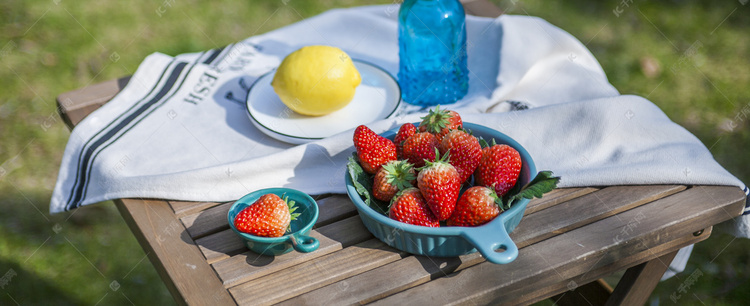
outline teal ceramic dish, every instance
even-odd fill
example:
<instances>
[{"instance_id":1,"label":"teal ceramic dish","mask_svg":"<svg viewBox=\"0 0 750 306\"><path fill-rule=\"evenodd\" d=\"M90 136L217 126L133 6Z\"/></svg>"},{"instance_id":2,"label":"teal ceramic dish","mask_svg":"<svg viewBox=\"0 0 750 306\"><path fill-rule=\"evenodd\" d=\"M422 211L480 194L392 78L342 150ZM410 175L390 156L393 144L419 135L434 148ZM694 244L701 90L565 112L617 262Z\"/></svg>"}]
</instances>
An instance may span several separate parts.
<instances>
[{"instance_id":1,"label":"teal ceramic dish","mask_svg":"<svg viewBox=\"0 0 750 306\"><path fill-rule=\"evenodd\" d=\"M319 246L319 241L315 238L308 236L309 232L317 221L319 214L318 206L314 199L307 194L297 190L286 188L269 188L255 191L242 197L231 206L227 217L230 228L242 238L249 249L257 253L265 255L280 255L289 252L293 249L299 252L305 253L315 251ZM252 235L238 231L234 225L234 219L239 212L251 205L263 195L272 193L277 195L282 198L287 197L296 202L297 209L294 213L300 213L299 217L291 222L291 232L281 237L261 237Z\"/></svg>"},{"instance_id":2,"label":"teal ceramic dish","mask_svg":"<svg viewBox=\"0 0 750 306\"><path fill-rule=\"evenodd\" d=\"M365 204L353 185L348 171L345 177L348 195L355 205L364 224L373 235L390 246L413 254L440 257L451 257L468 254L478 251L490 262L498 264L510 263L518 257L518 248L508 235L520 223L529 200L525 199L518 201L509 209L487 224L477 227L448 227L432 228L412 225L399 222L377 212ZM537 171L533 161L527 151L513 139L504 134L484 126L464 122L464 128L472 131L474 135L488 140L494 138L498 144L506 144L512 146L520 153L522 160L522 168L517 184L525 185L536 175ZM397 128L381 134L391 140L396 135Z\"/></svg>"}]
</instances>

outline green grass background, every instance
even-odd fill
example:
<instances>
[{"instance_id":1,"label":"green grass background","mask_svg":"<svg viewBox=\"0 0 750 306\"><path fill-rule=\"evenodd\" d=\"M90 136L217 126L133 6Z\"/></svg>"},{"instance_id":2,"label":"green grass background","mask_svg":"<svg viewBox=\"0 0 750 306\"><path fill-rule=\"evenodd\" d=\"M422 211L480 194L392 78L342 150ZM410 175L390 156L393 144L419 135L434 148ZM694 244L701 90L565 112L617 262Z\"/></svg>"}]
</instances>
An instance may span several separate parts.
<instances>
[{"instance_id":1,"label":"green grass background","mask_svg":"<svg viewBox=\"0 0 750 306\"><path fill-rule=\"evenodd\" d=\"M111 202L51 216L46 211L69 132L58 117L54 98L60 93L133 73L144 56L157 51L172 55L215 48L295 22L333 8L392 1L285 1L188 1L184 0L136 1L5 0L0 3L0 201L0 276L15 274L0 290L0 305L59 304L171 304L173 299ZM643 95L658 105L670 118L695 134L727 169L746 182L750 182L750 158L744 151L750 148L750 55L748 35L750 7L741 1L636 1L627 8L618 1L495 1L509 13L542 17L580 39L600 61L612 83L624 94ZM704 274L677 300L680 305L731 305L746 302L750 296L746 288L750 276L748 240L715 233L708 241L698 244L684 275L661 283L652 298L671 305L670 295L683 285L688 274L699 269Z\"/></svg>"}]
</instances>

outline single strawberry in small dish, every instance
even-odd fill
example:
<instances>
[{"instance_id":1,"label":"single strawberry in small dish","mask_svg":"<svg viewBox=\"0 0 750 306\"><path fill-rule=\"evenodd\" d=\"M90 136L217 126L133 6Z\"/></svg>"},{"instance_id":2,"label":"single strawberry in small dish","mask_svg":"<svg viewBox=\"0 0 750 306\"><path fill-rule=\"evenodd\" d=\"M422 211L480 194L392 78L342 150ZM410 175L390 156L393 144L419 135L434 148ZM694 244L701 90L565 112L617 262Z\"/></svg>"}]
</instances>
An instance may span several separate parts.
<instances>
[{"instance_id":1,"label":"single strawberry in small dish","mask_svg":"<svg viewBox=\"0 0 750 306\"><path fill-rule=\"evenodd\" d=\"M270 193L262 196L255 202L238 213L234 220L235 228L242 232L262 237L282 237L289 229L291 221L296 219L300 213L293 213L296 209L295 202L284 199L275 194Z\"/></svg>"}]
</instances>

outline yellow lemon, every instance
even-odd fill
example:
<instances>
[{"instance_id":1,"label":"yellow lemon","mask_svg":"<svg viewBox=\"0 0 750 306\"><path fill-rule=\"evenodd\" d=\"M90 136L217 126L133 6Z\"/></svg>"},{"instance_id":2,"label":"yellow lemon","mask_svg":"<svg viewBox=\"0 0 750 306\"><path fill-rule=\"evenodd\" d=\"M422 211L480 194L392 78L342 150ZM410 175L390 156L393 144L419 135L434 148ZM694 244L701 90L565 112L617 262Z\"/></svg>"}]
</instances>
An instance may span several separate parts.
<instances>
[{"instance_id":1,"label":"yellow lemon","mask_svg":"<svg viewBox=\"0 0 750 306\"><path fill-rule=\"evenodd\" d=\"M349 56L339 48L328 46L306 46L288 55L282 62L278 68L271 84L283 103L292 110L300 114L312 116L319 116L329 114L346 106L353 98L356 88L361 82L361 77Z\"/></svg>"}]
</instances>

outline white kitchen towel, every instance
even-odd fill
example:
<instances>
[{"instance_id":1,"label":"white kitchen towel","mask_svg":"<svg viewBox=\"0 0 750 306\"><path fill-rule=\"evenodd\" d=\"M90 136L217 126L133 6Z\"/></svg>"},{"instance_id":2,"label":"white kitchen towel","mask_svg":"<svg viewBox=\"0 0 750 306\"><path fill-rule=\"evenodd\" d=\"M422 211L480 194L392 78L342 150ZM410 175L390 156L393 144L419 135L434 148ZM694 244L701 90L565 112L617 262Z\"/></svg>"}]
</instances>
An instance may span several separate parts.
<instances>
[{"instance_id":1,"label":"white kitchen towel","mask_svg":"<svg viewBox=\"0 0 750 306\"><path fill-rule=\"evenodd\" d=\"M345 193L343 180L347 158L353 150L350 131L304 145L295 146L272 139L253 127L247 116L244 101L250 86L258 77L276 67L286 55L304 45L322 44L340 47L352 57L377 64L395 76L398 70L397 7L392 5L333 10L274 31L219 49L173 57L157 53L146 58L123 90L111 101L87 117L73 130L65 151L50 207L50 212L55 213L106 200L120 198L155 198L201 201L230 201L256 189L271 187L290 187L312 194ZM560 187L638 184L707 184L745 186L721 167L698 139L664 115L658 107L641 97L621 95L609 84L601 67L585 46L569 34L539 18L505 15L495 19L467 16L470 91L466 97L450 107L461 112L465 121L487 125L513 137L529 151L540 169L551 170L563 177ZM406 106L396 116L367 124L377 133L418 119L422 109ZM735 219L735 235L750 237L747 218Z\"/></svg>"}]
</instances>

